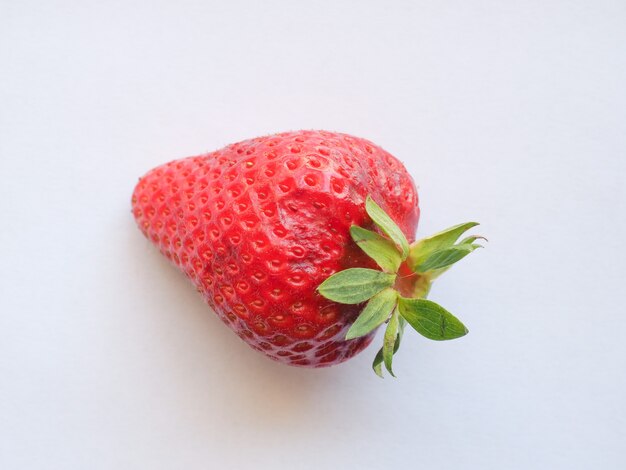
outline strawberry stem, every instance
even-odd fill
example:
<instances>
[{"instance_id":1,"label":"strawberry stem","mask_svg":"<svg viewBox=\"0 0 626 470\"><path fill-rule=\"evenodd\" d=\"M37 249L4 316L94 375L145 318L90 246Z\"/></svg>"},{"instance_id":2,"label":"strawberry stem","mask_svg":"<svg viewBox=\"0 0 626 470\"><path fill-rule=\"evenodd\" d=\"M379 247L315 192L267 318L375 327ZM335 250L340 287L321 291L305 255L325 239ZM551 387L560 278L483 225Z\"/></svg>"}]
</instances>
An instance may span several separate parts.
<instances>
[{"instance_id":1,"label":"strawberry stem","mask_svg":"<svg viewBox=\"0 0 626 470\"><path fill-rule=\"evenodd\" d=\"M380 266L383 271L359 268L353 268L333 274L317 288L321 295L338 303L352 304L365 302L365 307L348 331L346 341L371 334L383 323L387 323L383 347L378 351L372 366L375 373L382 377L382 363L394 378L392 367L393 355L397 352L406 322L422 335L432 340L448 340L464 336L468 330L456 317L436 303L426 299L430 291L433 281L456 263L480 246L473 243L478 239L487 239L476 235L470 236L457 243L463 233L479 224L472 222L457 225L409 245L404 234L395 221L368 195L365 206L366 212L383 234L370 231L355 225L350 230L353 241Z\"/></svg>"}]
</instances>

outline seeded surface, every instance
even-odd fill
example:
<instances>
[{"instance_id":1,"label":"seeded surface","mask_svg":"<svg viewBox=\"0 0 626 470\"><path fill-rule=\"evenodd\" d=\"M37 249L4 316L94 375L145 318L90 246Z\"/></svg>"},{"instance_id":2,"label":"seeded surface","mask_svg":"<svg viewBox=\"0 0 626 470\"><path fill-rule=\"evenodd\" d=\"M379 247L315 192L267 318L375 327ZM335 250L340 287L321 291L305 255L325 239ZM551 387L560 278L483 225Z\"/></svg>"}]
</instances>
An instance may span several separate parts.
<instances>
[{"instance_id":1,"label":"seeded surface","mask_svg":"<svg viewBox=\"0 0 626 470\"><path fill-rule=\"evenodd\" d=\"M373 227L364 210L365 198L369 193L398 224L409 240L413 240L419 216L417 193L412 180L401 163L379 147L366 140L342 134L323 131L296 131L247 140L208 154L176 160L151 170L137 184L132 199L133 213L142 232L191 279L207 302L225 323L252 347L274 359L291 365L318 367L342 362L364 349L371 342L373 334L349 341L344 340L346 331L362 309L363 305L341 305L325 299L316 292L317 286L335 272L351 267L379 268L350 240L349 229L352 224Z\"/></svg>"}]
</instances>

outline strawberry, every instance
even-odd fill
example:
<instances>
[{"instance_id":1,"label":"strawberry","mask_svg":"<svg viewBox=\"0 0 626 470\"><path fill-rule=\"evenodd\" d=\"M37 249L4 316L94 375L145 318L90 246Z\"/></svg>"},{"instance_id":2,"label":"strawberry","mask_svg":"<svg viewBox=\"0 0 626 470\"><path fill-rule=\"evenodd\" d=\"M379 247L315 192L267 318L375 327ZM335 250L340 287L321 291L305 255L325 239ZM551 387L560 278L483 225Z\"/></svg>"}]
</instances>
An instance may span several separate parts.
<instances>
[{"instance_id":1,"label":"strawberry","mask_svg":"<svg viewBox=\"0 0 626 470\"><path fill-rule=\"evenodd\" d=\"M218 316L249 345L277 361L296 366L319 367L337 364L350 358L369 345L379 325L388 321L384 344L373 365L380 376L383 361L391 373L391 361L407 321L421 333L434 339L462 336L467 330L457 319L436 304L424 299L432 280L475 247L476 236L454 245L459 236L474 224L463 224L441 234L411 245L419 218L418 195L412 179L399 160L369 141L344 134L324 131L297 131L261 137L233 144L212 153L176 160L149 171L138 183L132 197L133 214L141 230L193 283Z\"/></svg>"}]
</instances>

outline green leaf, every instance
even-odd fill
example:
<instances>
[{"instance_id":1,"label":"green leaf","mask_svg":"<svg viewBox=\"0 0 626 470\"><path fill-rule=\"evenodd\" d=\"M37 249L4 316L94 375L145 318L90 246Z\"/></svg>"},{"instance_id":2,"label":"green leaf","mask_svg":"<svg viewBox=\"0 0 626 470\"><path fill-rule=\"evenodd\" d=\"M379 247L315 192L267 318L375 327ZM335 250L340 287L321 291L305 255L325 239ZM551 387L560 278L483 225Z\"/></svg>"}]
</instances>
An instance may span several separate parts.
<instances>
[{"instance_id":1,"label":"green leaf","mask_svg":"<svg viewBox=\"0 0 626 470\"><path fill-rule=\"evenodd\" d=\"M383 352L383 348L381 347L377 353L373 362L372 367L374 371L380 378L384 378L383 374L382 374Z\"/></svg>"},{"instance_id":2,"label":"green leaf","mask_svg":"<svg viewBox=\"0 0 626 470\"><path fill-rule=\"evenodd\" d=\"M353 225L350 229L351 237L365 253L377 262L377 263L384 271L396 273L402 261L401 256L395 244L388 239L383 237L377 233L363 228L359 226Z\"/></svg>"},{"instance_id":3,"label":"green leaf","mask_svg":"<svg viewBox=\"0 0 626 470\"><path fill-rule=\"evenodd\" d=\"M456 225L435 234L431 236L420 240L411 245L408 260L409 267L414 271L415 267L423 263L429 255L436 251L453 245L464 232L480 224L474 222L470 222L462 224Z\"/></svg>"},{"instance_id":4,"label":"green leaf","mask_svg":"<svg viewBox=\"0 0 626 470\"><path fill-rule=\"evenodd\" d=\"M401 249L402 259L403 260L407 258L409 251L409 245L405 236L399 227L381 207L368 195L366 201L366 210L368 214L375 223L385 234L391 238L396 245Z\"/></svg>"},{"instance_id":5,"label":"green leaf","mask_svg":"<svg viewBox=\"0 0 626 470\"><path fill-rule=\"evenodd\" d=\"M383 348L381 347L377 353L375 357L373 362L372 367L374 371L379 377L384 378L382 372L382 365L384 361ZM398 315L398 323L399 323L397 335L394 346L393 350L393 354L397 353L398 349L399 349L404 330L406 324L406 320L402 316Z\"/></svg>"},{"instance_id":6,"label":"green leaf","mask_svg":"<svg viewBox=\"0 0 626 470\"><path fill-rule=\"evenodd\" d=\"M425 299L417 299L400 297L398 304L399 312L404 318L417 332L430 339L435 340L448 340L462 337L468 333L467 328L452 314L436 303Z\"/></svg>"},{"instance_id":7,"label":"green leaf","mask_svg":"<svg viewBox=\"0 0 626 470\"><path fill-rule=\"evenodd\" d=\"M447 267L459 261L480 246L475 244L465 244L461 245L455 245L433 252L419 265L415 266L414 271L418 273L422 273Z\"/></svg>"},{"instance_id":8,"label":"green leaf","mask_svg":"<svg viewBox=\"0 0 626 470\"><path fill-rule=\"evenodd\" d=\"M401 315L398 315L399 323L398 331L398 335L394 348L394 354L397 352L400 346L400 343L403 336L405 326L407 322L406 321Z\"/></svg>"},{"instance_id":9,"label":"green leaf","mask_svg":"<svg viewBox=\"0 0 626 470\"><path fill-rule=\"evenodd\" d=\"M480 239L481 240L488 241L485 237L477 235L473 235L468 237L467 237L459 242L458 244L460 245L469 244L473 244L476 240Z\"/></svg>"},{"instance_id":10,"label":"green leaf","mask_svg":"<svg viewBox=\"0 0 626 470\"><path fill-rule=\"evenodd\" d=\"M347 332L345 339L348 340L363 336L368 334L379 326L387 319L394 309L396 305L398 296L396 291L390 287L382 291L371 298L359 316Z\"/></svg>"},{"instance_id":11,"label":"green leaf","mask_svg":"<svg viewBox=\"0 0 626 470\"><path fill-rule=\"evenodd\" d=\"M370 269L360 268L351 268L339 272L331 276L322 283L318 288L321 295L330 300L341 303L348 304L358 304L370 298L384 289L393 285L397 275Z\"/></svg>"},{"instance_id":12,"label":"green leaf","mask_svg":"<svg viewBox=\"0 0 626 470\"><path fill-rule=\"evenodd\" d=\"M395 377L392 368L393 357L395 350L395 344L398 338L399 318L398 312L394 311L389 321L385 331L382 351L384 363L386 368L393 377Z\"/></svg>"}]
</instances>

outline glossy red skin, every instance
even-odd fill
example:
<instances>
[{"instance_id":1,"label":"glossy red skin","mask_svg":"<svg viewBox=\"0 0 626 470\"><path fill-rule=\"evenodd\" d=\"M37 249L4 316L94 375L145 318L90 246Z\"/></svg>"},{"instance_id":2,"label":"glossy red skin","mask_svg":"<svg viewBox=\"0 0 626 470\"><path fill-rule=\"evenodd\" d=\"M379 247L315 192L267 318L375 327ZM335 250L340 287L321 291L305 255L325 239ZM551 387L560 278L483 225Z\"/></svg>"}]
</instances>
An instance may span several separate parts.
<instances>
[{"instance_id":1,"label":"glossy red skin","mask_svg":"<svg viewBox=\"0 0 626 470\"><path fill-rule=\"evenodd\" d=\"M344 134L322 131L296 131L247 140L208 154L176 160L151 170L137 184L132 199L133 213L142 232L159 247L160 251L187 275L219 317L249 345L277 361L296 366L319 367L340 363L361 351L371 342L374 333L351 341L344 340L346 332L364 305L341 305L322 298L316 290L319 284L335 272L351 267L379 268L350 240L349 227L354 224L372 228L363 204L368 193L397 222L409 240L413 240L419 217L418 196L413 180L397 159L369 141Z\"/></svg>"}]
</instances>

